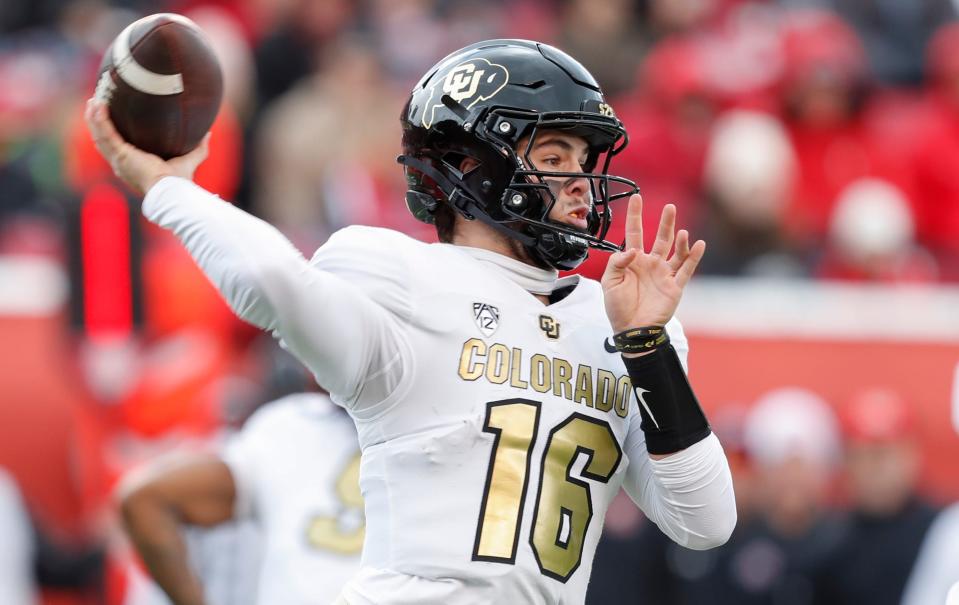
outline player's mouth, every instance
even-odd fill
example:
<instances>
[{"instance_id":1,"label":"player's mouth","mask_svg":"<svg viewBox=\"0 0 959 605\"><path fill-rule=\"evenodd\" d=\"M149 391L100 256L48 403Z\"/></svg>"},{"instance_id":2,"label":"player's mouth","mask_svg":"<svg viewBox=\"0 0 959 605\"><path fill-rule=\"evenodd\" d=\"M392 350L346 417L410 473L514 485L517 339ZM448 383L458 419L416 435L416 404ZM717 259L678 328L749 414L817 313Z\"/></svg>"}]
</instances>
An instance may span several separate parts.
<instances>
[{"instance_id":1,"label":"player's mouth","mask_svg":"<svg viewBox=\"0 0 959 605\"><path fill-rule=\"evenodd\" d=\"M577 229L584 232L588 231L588 224L589 206L578 206L564 216L564 222Z\"/></svg>"}]
</instances>

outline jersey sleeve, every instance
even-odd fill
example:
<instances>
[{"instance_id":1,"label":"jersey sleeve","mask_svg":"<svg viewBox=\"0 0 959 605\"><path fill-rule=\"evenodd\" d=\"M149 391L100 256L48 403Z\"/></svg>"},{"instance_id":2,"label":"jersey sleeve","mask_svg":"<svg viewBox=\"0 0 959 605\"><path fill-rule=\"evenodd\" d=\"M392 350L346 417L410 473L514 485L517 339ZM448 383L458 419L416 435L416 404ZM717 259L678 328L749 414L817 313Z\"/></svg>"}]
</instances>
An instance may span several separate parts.
<instances>
[{"instance_id":1,"label":"jersey sleeve","mask_svg":"<svg viewBox=\"0 0 959 605\"><path fill-rule=\"evenodd\" d=\"M732 532L736 522L735 500L731 475L726 457L718 438L713 434L685 449L658 460L651 459L646 448L645 437L637 417L629 426L624 449L630 462L624 480L623 488L640 509L674 542L690 549L703 550L723 544ZM684 369L688 371L688 343L680 323L674 318L666 325L670 340L678 355Z\"/></svg>"},{"instance_id":2,"label":"jersey sleeve","mask_svg":"<svg viewBox=\"0 0 959 605\"><path fill-rule=\"evenodd\" d=\"M362 251L362 245L330 245L330 251L339 251L337 271L327 271L325 262L309 263L279 231L267 223L227 203L185 179L167 176L150 189L143 203L143 214L151 221L173 232L240 318L269 331L313 372L319 384L336 396L337 401L351 408L372 407L391 395L403 373L402 344L403 291L399 291L388 301L372 298L361 280L354 279L348 264L360 265L363 258L377 257L379 250ZM394 266L383 270L393 276L399 273ZM395 253L391 258L397 266L402 260Z\"/></svg>"}]
</instances>

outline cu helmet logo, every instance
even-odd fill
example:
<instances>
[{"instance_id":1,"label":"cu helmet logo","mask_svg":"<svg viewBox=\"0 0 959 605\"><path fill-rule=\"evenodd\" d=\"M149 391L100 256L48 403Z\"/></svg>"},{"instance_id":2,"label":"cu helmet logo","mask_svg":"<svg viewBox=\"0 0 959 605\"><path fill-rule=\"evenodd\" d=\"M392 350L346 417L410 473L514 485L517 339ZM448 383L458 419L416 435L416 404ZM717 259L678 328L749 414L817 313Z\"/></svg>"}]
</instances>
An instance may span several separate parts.
<instances>
[{"instance_id":1,"label":"cu helmet logo","mask_svg":"<svg viewBox=\"0 0 959 605\"><path fill-rule=\"evenodd\" d=\"M509 79L509 73L505 67L482 58L477 58L454 66L440 79L433 86L422 117L423 127L430 128L435 120L437 110L444 107L439 99L445 94L468 109L472 108L476 103L490 99L505 87ZM441 92L437 95L437 87Z\"/></svg>"}]
</instances>

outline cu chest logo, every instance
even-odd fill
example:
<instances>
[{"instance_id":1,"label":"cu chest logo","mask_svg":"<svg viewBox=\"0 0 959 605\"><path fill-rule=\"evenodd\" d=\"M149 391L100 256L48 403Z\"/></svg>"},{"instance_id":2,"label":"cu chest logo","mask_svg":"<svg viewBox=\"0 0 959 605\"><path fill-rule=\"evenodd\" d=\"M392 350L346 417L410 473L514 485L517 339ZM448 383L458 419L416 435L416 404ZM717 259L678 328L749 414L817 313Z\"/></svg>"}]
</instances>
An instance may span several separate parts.
<instances>
[{"instance_id":1,"label":"cu chest logo","mask_svg":"<svg viewBox=\"0 0 959 605\"><path fill-rule=\"evenodd\" d=\"M539 327L546 337L551 340L555 340L559 339L560 333L560 327L559 323L549 316L545 315L539 315Z\"/></svg>"}]
</instances>

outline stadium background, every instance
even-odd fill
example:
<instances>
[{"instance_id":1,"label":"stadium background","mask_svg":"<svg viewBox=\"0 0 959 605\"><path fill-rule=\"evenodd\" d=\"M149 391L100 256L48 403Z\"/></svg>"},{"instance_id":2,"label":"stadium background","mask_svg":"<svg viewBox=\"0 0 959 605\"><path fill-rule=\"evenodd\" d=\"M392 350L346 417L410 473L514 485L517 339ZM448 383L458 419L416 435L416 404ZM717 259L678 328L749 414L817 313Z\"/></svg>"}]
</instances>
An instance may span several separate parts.
<instances>
[{"instance_id":1,"label":"stadium background","mask_svg":"<svg viewBox=\"0 0 959 605\"><path fill-rule=\"evenodd\" d=\"M263 0L156 2L81 0L6 0L0 7L0 464L17 481L35 525L80 570L95 569L86 589L44 584L44 603L122 603L127 552L111 505L110 492L123 470L170 448L210 442L272 396L302 387L303 373L265 338L235 320L174 240L138 219L135 201L114 180L95 152L79 118L104 48L123 26L142 15L168 9L189 15L207 31L221 55L228 92L213 134L211 158L197 175L201 184L279 226L306 253L333 231L350 223L389 226L431 241L433 234L406 215L398 153L398 111L411 85L438 57L477 39L518 36L554 43L581 60L598 78L630 131L631 145L612 166L641 185L650 221L666 201L678 204L680 221L709 244L706 258L680 309L692 345L691 377L728 448L738 449L743 417L761 396L781 387L800 387L824 399L838 414L842 429L856 431L842 410L856 395L873 388L890 389L912 412L903 428L921 443L920 494L941 506L959 498L958 446L951 406L959 384L959 31L956 2L678 0L365 0ZM840 510L845 502L841 465L830 468L827 504ZM604 259L597 253L582 270L595 278Z\"/></svg>"}]
</instances>

